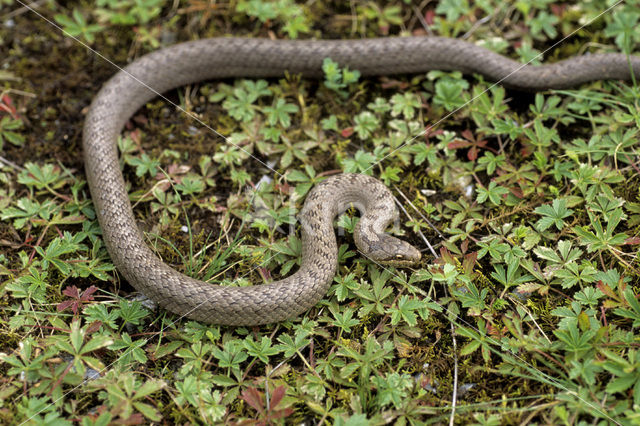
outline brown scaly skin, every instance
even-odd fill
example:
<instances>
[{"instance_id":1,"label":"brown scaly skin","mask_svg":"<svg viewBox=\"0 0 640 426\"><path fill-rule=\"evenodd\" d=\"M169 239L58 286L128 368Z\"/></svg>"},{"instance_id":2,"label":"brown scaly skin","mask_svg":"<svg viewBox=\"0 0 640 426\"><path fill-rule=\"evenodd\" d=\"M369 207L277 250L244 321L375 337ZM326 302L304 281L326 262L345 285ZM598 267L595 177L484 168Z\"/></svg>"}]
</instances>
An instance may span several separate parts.
<instances>
[{"instance_id":1,"label":"brown scaly skin","mask_svg":"<svg viewBox=\"0 0 640 426\"><path fill-rule=\"evenodd\" d=\"M234 325L250 325L274 322L293 317L313 306L327 292L337 268L337 245L331 223L335 215L348 205L354 204L364 213L355 237L361 251L375 260L406 264L419 260L419 251L407 244L381 232L397 215L392 197L384 185L371 177L360 175L340 175L322 182L309 195L299 217L302 228L302 266L293 276L266 285L237 288L215 286L182 275L165 264L145 245L143 237L136 225L118 163L117 138L125 122L144 104L159 93L190 83L224 77L279 77L286 71L312 77L322 77L321 65L326 56L365 75L385 75L422 72L435 69L478 73L508 86L530 91L551 88L564 88L597 79L631 79L631 71L640 79L640 58L614 54L586 55L543 66L527 66L464 41L435 37L407 37L362 40L278 41L255 39L227 38L210 39L178 44L143 56L118 73L105 84L92 103L84 126L83 143L87 177L106 245L115 265L132 285L171 312L205 322Z\"/></svg>"}]
</instances>

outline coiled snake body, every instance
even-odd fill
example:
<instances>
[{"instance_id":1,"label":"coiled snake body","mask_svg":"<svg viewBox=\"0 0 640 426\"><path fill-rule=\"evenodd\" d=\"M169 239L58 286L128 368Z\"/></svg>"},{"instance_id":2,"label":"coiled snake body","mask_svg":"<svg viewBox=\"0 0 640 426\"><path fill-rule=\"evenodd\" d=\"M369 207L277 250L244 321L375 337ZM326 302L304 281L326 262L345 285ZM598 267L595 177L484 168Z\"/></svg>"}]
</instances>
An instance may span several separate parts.
<instances>
[{"instance_id":1,"label":"coiled snake body","mask_svg":"<svg viewBox=\"0 0 640 426\"><path fill-rule=\"evenodd\" d=\"M106 246L116 267L134 287L172 312L205 322L234 325L250 325L274 322L295 316L311 307L326 293L337 267L337 248L332 222L335 215L349 205L354 205L364 212L355 239L361 250L376 260L417 261L421 254L411 246L382 232L397 215L391 194L382 183L371 177L348 174L329 179L316 186L308 196L298 218L301 224L302 262L298 272L283 280L264 285L248 287L222 287L192 279L170 268L147 247L135 221L119 164L116 140L123 126L132 114L157 94L184 85L210 79L234 77L279 77L286 71L310 77L322 77L322 61L328 57L365 75L385 75L422 72L435 69L479 73L491 80L524 90L568 87L596 79L631 79L631 70L640 78L640 58L614 54L586 55L544 66L526 66L465 41L435 37L408 37L376 39L321 41L275 41L259 39L226 38L208 39L178 44L143 56L119 72L106 83L92 102L84 127L83 144L87 178Z\"/></svg>"}]
</instances>

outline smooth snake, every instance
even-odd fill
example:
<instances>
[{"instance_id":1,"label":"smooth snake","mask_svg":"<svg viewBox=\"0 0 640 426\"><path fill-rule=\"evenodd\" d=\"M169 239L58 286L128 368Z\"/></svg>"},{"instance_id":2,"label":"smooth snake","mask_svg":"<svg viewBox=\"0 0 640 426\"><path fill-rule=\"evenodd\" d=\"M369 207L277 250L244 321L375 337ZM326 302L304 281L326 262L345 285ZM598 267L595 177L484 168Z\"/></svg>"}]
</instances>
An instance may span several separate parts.
<instances>
[{"instance_id":1,"label":"smooth snake","mask_svg":"<svg viewBox=\"0 0 640 426\"><path fill-rule=\"evenodd\" d=\"M117 139L124 125L135 112L156 95L177 87L206 80L235 77L279 77L286 71L309 77L321 78L323 58L330 58L344 66L358 70L365 76L416 73L437 69L477 73L510 87L528 91L575 86L586 81L605 79L631 80L631 68L636 78L640 78L640 58L616 53L582 55L551 64L538 66L525 65L465 41L436 37L398 37L360 40L283 41L237 38L217 38L181 43L144 55L113 76L102 88L93 101L85 121L83 140L85 168L92 197L108 251L119 272L138 290L171 312L204 322L231 325L252 325L275 322L296 316L316 304L327 292L337 268L337 245L332 223L334 216L350 206L356 206L363 214L354 237L360 250L375 261L402 263L416 262L420 257L419 250L383 232L398 215L390 192L381 182L369 176L353 174L337 175L316 185L309 194L298 217L301 227L302 257L298 271L285 279L267 284L245 287L225 287L196 280L172 269L148 248L135 220L118 159Z\"/></svg>"}]
</instances>

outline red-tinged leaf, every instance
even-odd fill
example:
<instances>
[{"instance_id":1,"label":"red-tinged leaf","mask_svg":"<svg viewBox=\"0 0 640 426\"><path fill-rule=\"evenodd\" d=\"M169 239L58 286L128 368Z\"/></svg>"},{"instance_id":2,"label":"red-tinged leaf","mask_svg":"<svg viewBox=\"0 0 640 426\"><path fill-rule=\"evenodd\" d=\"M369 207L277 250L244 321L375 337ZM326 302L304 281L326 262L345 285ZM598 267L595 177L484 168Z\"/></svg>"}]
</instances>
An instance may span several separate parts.
<instances>
[{"instance_id":1,"label":"red-tinged leaf","mask_svg":"<svg viewBox=\"0 0 640 426\"><path fill-rule=\"evenodd\" d=\"M469 149L469 150L467 154L467 158L471 161L475 161L477 159L478 155L478 150L476 144Z\"/></svg>"},{"instance_id":2,"label":"red-tinged leaf","mask_svg":"<svg viewBox=\"0 0 640 426\"><path fill-rule=\"evenodd\" d=\"M134 116L132 120L136 123L143 125L149 124L148 123L148 119L145 115L141 114Z\"/></svg>"},{"instance_id":3,"label":"red-tinged leaf","mask_svg":"<svg viewBox=\"0 0 640 426\"><path fill-rule=\"evenodd\" d=\"M275 189L284 194L291 194L292 187L286 182L282 183L284 184L277 184L275 185Z\"/></svg>"},{"instance_id":4,"label":"red-tinged leaf","mask_svg":"<svg viewBox=\"0 0 640 426\"><path fill-rule=\"evenodd\" d=\"M67 286L62 292L63 295L76 299L79 298L79 289L74 285L72 286Z\"/></svg>"},{"instance_id":5,"label":"red-tinged leaf","mask_svg":"<svg viewBox=\"0 0 640 426\"><path fill-rule=\"evenodd\" d=\"M419 27L412 30L411 33L412 36L426 36L428 35L427 31L423 28L421 27Z\"/></svg>"},{"instance_id":6,"label":"red-tinged leaf","mask_svg":"<svg viewBox=\"0 0 640 426\"><path fill-rule=\"evenodd\" d=\"M508 330L506 326L504 326L501 328L496 327L492 324L490 322L487 326L488 331L491 336L498 337L500 338L504 336Z\"/></svg>"},{"instance_id":7,"label":"red-tinged leaf","mask_svg":"<svg viewBox=\"0 0 640 426\"><path fill-rule=\"evenodd\" d=\"M100 328L102 324L102 322L100 321L96 321L92 323L87 327L86 332L87 334L91 334L97 332Z\"/></svg>"},{"instance_id":8,"label":"red-tinged leaf","mask_svg":"<svg viewBox=\"0 0 640 426\"><path fill-rule=\"evenodd\" d=\"M471 274L476 263L477 259L478 252L476 251L477 252L472 252L464 256L464 258L462 264L463 269L467 275L471 275ZM467 239L465 242L468 241Z\"/></svg>"},{"instance_id":9,"label":"red-tinged leaf","mask_svg":"<svg viewBox=\"0 0 640 426\"><path fill-rule=\"evenodd\" d=\"M81 299L83 301L89 301L93 300L93 293L97 291L98 289L97 287L92 285L93 286L91 286L83 292Z\"/></svg>"},{"instance_id":10,"label":"red-tinged leaf","mask_svg":"<svg viewBox=\"0 0 640 426\"><path fill-rule=\"evenodd\" d=\"M75 315L77 312L77 301L75 300L69 300L59 303L57 306L57 312L61 312L65 310L73 305L72 309Z\"/></svg>"},{"instance_id":11,"label":"red-tinged leaf","mask_svg":"<svg viewBox=\"0 0 640 426\"><path fill-rule=\"evenodd\" d=\"M607 296L617 300L619 300L619 298L617 294L606 284L604 284L600 279L597 284L597 288L601 291Z\"/></svg>"},{"instance_id":12,"label":"red-tinged leaf","mask_svg":"<svg viewBox=\"0 0 640 426\"><path fill-rule=\"evenodd\" d=\"M140 129L137 128L135 129L129 133L130 138L134 141L139 148L140 148L141 140L141 133Z\"/></svg>"},{"instance_id":13,"label":"red-tinged leaf","mask_svg":"<svg viewBox=\"0 0 640 426\"><path fill-rule=\"evenodd\" d=\"M487 330L490 335L495 335L497 334L497 330L495 326L491 323L489 322L487 325Z\"/></svg>"},{"instance_id":14,"label":"red-tinged leaf","mask_svg":"<svg viewBox=\"0 0 640 426\"><path fill-rule=\"evenodd\" d=\"M146 422L144 416L140 413L134 413L124 421L119 421L119 424L126 425L138 425L145 424Z\"/></svg>"},{"instance_id":15,"label":"red-tinged leaf","mask_svg":"<svg viewBox=\"0 0 640 426\"><path fill-rule=\"evenodd\" d=\"M551 12L558 17L562 18L566 9L566 5L562 4L555 4L555 3L550 5Z\"/></svg>"},{"instance_id":16,"label":"red-tinged leaf","mask_svg":"<svg viewBox=\"0 0 640 426\"><path fill-rule=\"evenodd\" d=\"M287 417L293 413L295 411L291 408L287 408L285 409L279 410L272 412L269 413L269 419L279 419Z\"/></svg>"},{"instance_id":17,"label":"red-tinged leaf","mask_svg":"<svg viewBox=\"0 0 640 426\"><path fill-rule=\"evenodd\" d=\"M430 9L425 12L424 17L425 21L429 26L434 25L435 19L436 14L434 9Z\"/></svg>"},{"instance_id":18,"label":"red-tinged leaf","mask_svg":"<svg viewBox=\"0 0 640 426\"><path fill-rule=\"evenodd\" d=\"M640 244L640 237L631 237L627 239L626 239L624 243L623 244L629 245L633 245Z\"/></svg>"},{"instance_id":19,"label":"red-tinged leaf","mask_svg":"<svg viewBox=\"0 0 640 426\"><path fill-rule=\"evenodd\" d=\"M6 104L8 106L13 106L11 97L7 94L4 94L1 99L2 103Z\"/></svg>"},{"instance_id":20,"label":"red-tinged leaf","mask_svg":"<svg viewBox=\"0 0 640 426\"><path fill-rule=\"evenodd\" d=\"M456 265L455 257L444 247L441 247L440 251L441 253L441 258L447 263L451 264Z\"/></svg>"},{"instance_id":21,"label":"red-tinged leaf","mask_svg":"<svg viewBox=\"0 0 640 426\"><path fill-rule=\"evenodd\" d=\"M626 282L621 278L618 284L618 288L620 296L619 297L621 301L622 299L622 295L625 291L627 287L627 282Z\"/></svg>"},{"instance_id":22,"label":"red-tinged leaf","mask_svg":"<svg viewBox=\"0 0 640 426\"><path fill-rule=\"evenodd\" d=\"M522 199L524 196L523 191L519 188L509 188L510 192L516 197L520 199Z\"/></svg>"},{"instance_id":23,"label":"red-tinged leaf","mask_svg":"<svg viewBox=\"0 0 640 426\"><path fill-rule=\"evenodd\" d=\"M11 110L6 104L0 103L0 111L3 111L7 113L11 114Z\"/></svg>"},{"instance_id":24,"label":"red-tinged leaf","mask_svg":"<svg viewBox=\"0 0 640 426\"><path fill-rule=\"evenodd\" d=\"M186 174L191 170L191 166L190 166L182 164L171 163L167 168L167 174L170 176ZM161 174L165 179L166 177L167 176L163 173L158 173Z\"/></svg>"},{"instance_id":25,"label":"red-tinged leaf","mask_svg":"<svg viewBox=\"0 0 640 426\"><path fill-rule=\"evenodd\" d=\"M441 129L437 130L433 130L433 126L426 126L424 130L424 135L425 141L427 141L428 142L431 137L443 134L444 130Z\"/></svg>"},{"instance_id":26,"label":"red-tinged leaf","mask_svg":"<svg viewBox=\"0 0 640 426\"><path fill-rule=\"evenodd\" d=\"M344 129L340 132L340 133L342 137L347 138L351 136L354 132L354 131L353 127L349 127Z\"/></svg>"},{"instance_id":27,"label":"red-tinged leaf","mask_svg":"<svg viewBox=\"0 0 640 426\"><path fill-rule=\"evenodd\" d=\"M255 388L247 388L242 392L241 397L244 401L261 414L264 414L265 410L262 398L263 394Z\"/></svg>"},{"instance_id":28,"label":"red-tinged leaf","mask_svg":"<svg viewBox=\"0 0 640 426\"><path fill-rule=\"evenodd\" d=\"M464 138L468 140L473 141L475 138L473 134L470 129L466 129L462 131L461 134Z\"/></svg>"},{"instance_id":29,"label":"red-tinged leaf","mask_svg":"<svg viewBox=\"0 0 640 426\"><path fill-rule=\"evenodd\" d=\"M271 281L271 271L268 269L264 267L258 267L257 270L258 272L265 281Z\"/></svg>"},{"instance_id":30,"label":"red-tinged leaf","mask_svg":"<svg viewBox=\"0 0 640 426\"><path fill-rule=\"evenodd\" d=\"M394 89L405 90L409 88L410 84L406 82L388 78L383 78L382 82L380 86L384 89Z\"/></svg>"},{"instance_id":31,"label":"red-tinged leaf","mask_svg":"<svg viewBox=\"0 0 640 426\"><path fill-rule=\"evenodd\" d=\"M285 386L281 386L277 387L273 392L270 405L270 409L272 410L280 403L286 392Z\"/></svg>"},{"instance_id":32,"label":"red-tinged leaf","mask_svg":"<svg viewBox=\"0 0 640 426\"><path fill-rule=\"evenodd\" d=\"M19 115L17 114L17 110L13 104L13 102L11 98L8 94L6 94L2 96L0 103L0 109L5 111L9 113L12 117L14 119L19 119Z\"/></svg>"},{"instance_id":33,"label":"red-tinged leaf","mask_svg":"<svg viewBox=\"0 0 640 426\"><path fill-rule=\"evenodd\" d=\"M77 314L81 305L85 302L93 300L93 293L99 289L95 286L91 286L87 289L81 294L78 288L74 285L75 286L69 286L64 289L62 293L66 296L71 298L73 300L65 301L57 305L57 310L62 311L70 307L71 307L73 313Z\"/></svg>"},{"instance_id":34,"label":"red-tinged leaf","mask_svg":"<svg viewBox=\"0 0 640 426\"><path fill-rule=\"evenodd\" d=\"M453 150L455 149L468 147L472 145L469 141L458 139L456 139L448 144L446 148Z\"/></svg>"}]
</instances>

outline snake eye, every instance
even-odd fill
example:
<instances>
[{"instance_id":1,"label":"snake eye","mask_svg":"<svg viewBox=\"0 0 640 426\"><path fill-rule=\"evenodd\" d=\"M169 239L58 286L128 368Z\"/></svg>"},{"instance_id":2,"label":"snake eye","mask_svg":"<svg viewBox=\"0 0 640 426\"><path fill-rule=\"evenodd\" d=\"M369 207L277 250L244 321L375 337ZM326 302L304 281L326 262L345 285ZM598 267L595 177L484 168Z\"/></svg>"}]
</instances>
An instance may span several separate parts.
<instances>
[{"instance_id":1,"label":"snake eye","mask_svg":"<svg viewBox=\"0 0 640 426\"><path fill-rule=\"evenodd\" d=\"M401 254L396 254L396 259L404 259L404 256Z\"/></svg>"}]
</instances>

